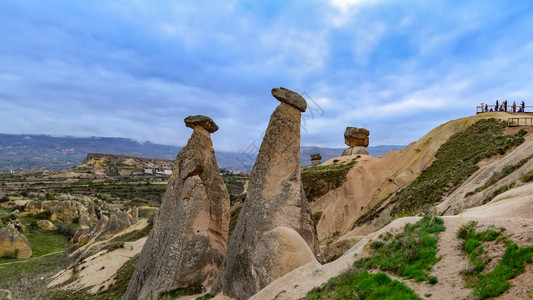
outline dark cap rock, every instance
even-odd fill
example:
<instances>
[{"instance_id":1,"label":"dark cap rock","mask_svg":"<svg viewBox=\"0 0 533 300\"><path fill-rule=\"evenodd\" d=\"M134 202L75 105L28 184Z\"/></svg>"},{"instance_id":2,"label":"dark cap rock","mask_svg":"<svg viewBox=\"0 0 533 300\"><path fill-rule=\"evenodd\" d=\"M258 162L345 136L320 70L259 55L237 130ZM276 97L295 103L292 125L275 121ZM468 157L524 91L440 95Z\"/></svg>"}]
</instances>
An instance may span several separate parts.
<instances>
[{"instance_id":1,"label":"dark cap rock","mask_svg":"<svg viewBox=\"0 0 533 300\"><path fill-rule=\"evenodd\" d=\"M274 97L281 102L285 103L292 106L296 108L302 112L306 112L307 104L305 100L302 96L295 92L285 88L281 87L279 88L273 88L271 92L273 96Z\"/></svg>"},{"instance_id":2,"label":"dark cap rock","mask_svg":"<svg viewBox=\"0 0 533 300\"><path fill-rule=\"evenodd\" d=\"M200 115L196 115L194 116L189 116L184 119L184 121L187 127L192 128L197 127L195 126L200 126L207 130L210 134L216 132L219 128L217 124L210 118L206 116Z\"/></svg>"},{"instance_id":3,"label":"dark cap rock","mask_svg":"<svg viewBox=\"0 0 533 300\"><path fill-rule=\"evenodd\" d=\"M347 145L351 147L358 146L367 147L369 143L369 136L370 132L367 129L354 127L347 127L345 132L344 135L346 145Z\"/></svg>"},{"instance_id":4,"label":"dark cap rock","mask_svg":"<svg viewBox=\"0 0 533 300\"><path fill-rule=\"evenodd\" d=\"M314 154L311 154L311 160L321 160L322 158L320 154L318 153Z\"/></svg>"}]
</instances>

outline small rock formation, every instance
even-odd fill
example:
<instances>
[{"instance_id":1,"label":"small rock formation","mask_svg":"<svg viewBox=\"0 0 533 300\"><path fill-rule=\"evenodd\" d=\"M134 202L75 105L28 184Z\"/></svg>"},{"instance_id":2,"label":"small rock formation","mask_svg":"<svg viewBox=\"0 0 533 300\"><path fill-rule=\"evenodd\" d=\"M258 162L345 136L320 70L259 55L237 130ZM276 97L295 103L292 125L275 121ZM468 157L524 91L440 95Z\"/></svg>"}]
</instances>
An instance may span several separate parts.
<instances>
[{"instance_id":1,"label":"small rock formation","mask_svg":"<svg viewBox=\"0 0 533 300\"><path fill-rule=\"evenodd\" d=\"M301 114L306 108L305 100L298 93L282 88L273 88L272 95L281 102L272 115L255 164L250 176L247 197L230 240L222 268L216 279L211 293L216 294L220 292L237 299L247 299L273 281L296 268L315 260L314 255L318 254L318 244L309 206L301 184L300 161L300 134Z\"/></svg>"},{"instance_id":2,"label":"small rock formation","mask_svg":"<svg viewBox=\"0 0 533 300\"><path fill-rule=\"evenodd\" d=\"M45 211L49 211L51 215L50 220L68 224L73 223L74 219L79 219L80 224L82 222L81 218L85 215L85 217L90 224L90 225L94 225L97 220L94 204L92 202L88 201L86 205L74 200L53 200L51 201L31 201L27 203L24 209L24 212L31 215L36 215Z\"/></svg>"},{"instance_id":3,"label":"small rock formation","mask_svg":"<svg viewBox=\"0 0 533 300\"><path fill-rule=\"evenodd\" d=\"M194 130L186 146L179 152L165 193L162 198L162 204L154 220L154 224L139 258L136 268L123 299L157 299L160 294L167 291L199 284L209 289L220 267L226 250L230 215L229 205L230 201L227 189L219 172L210 135L219 128L210 118L203 116L192 116L185 119L186 126Z\"/></svg>"},{"instance_id":4,"label":"small rock formation","mask_svg":"<svg viewBox=\"0 0 533 300\"><path fill-rule=\"evenodd\" d=\"M128 212L132 218L138 218L139 214L139 207L133 207L129 209Z\"/></svg>"},{"instance_id":5,"label":"small rock formation","mask_svg":"<svg viewBox=\"0 0 533 300\"><path fill-rule=\"evenodd\" d=\"M81 224L76 231L73 237L69 242L68 246L71 247L76 246L80 246L85 244L88 242L91 232L89 225Z\"/></svg>"},{"instance_id":6,"label":"small rock formation","mask_svg":"<svg viewBox=\"0 0 533 300\"><path fill-rule=\"evenodd\" d=\"M311 166L321 165L319 164L321 164L321 160L322 158L320 154L318 153L316 154L312 154L311 157Z\"/></svg>"},{"instance_id":7,"label":"small rock formation","mask_svg":"<svg viewBox=\"0 0 533 300\"><path fill-rule=\"evenodd\" d=\"M99 241L103 240L110 236L120 232L130 227L136 223L134 219L126 212L120 211L116 211L118 212L113 213L106 224L98 234L96 237L96 240Z\"/></svg>"},{"instance_id":8,"label":"small rock formation","mask_svg":"<svg viewBox=\"0 0 533 300\"><path fill-rule=\"evenodd\" d=\"M26 258L31 257L32 253L31 245L26 237L19 233L19 231L15 228L14 224L9 224L0 231L0 257Z\"/></svg>"},{"instance_id":9,"label":"small rock formation","mask_svg":"<svg viewBox=\"0 0 533 300\"><path fill-rule=\"evenodd\" d=\"M90 240L91 240L97 236L102 230L107 223L108 223L109 219L106 215L102 215L100 219L98 221L95 227L91 233Z\"/></svg>"},{"instance_id":10,"label":"small rock formation","mask_svg":"<svg viewBox=\"0 0 533 300\"><path fill-rule=\"evenodd\" d=\"M57 229L55 225L51 222L47 220L40 220L37 224L38 227L48 231L55 231Z\"/></svg>"},{"instance_id":11,"label":"small rock formation","mask_svg":"<svg viewBox=\"0 0 533 300\"><path fill-rule=\"evenodd\" d=\"M362 128L351 127L347 127L345 133L344 132L345 144L350 148L345 149L342 156L348 156L360 154L368 155L369 154L366 148L369 144L369 136L370 132L366 129Z\"/></svg>"}]
</instances>

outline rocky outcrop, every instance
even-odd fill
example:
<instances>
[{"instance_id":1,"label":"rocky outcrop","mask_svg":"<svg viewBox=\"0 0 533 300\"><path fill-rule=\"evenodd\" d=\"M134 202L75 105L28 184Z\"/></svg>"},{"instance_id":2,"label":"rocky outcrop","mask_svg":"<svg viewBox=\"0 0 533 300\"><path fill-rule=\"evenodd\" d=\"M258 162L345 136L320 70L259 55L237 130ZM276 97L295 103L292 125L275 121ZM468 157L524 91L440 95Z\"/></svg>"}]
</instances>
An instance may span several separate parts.
<instances>
[{"instance_id":1,"label":"rocky outcrop","mask_svg":"<svg viewBox=\"0 0 533 300\"><path fill-rule=\"evenodd\" d=\"M123 299L155 299L163 292L199 284L210 288L222 262L226 248L230 215L229 210L229 196L218 167L214 153L210 132L214 132L218 127L210 118L203 116L185 118L186 125L194 130L187 144L179 153L176 159L173 172L162 200L162 204L154 220L153 228L149 235Z\"/></svg>"},{"instance_id":2,"label":"rocky outcrop","mask_svg":"<svg viewBox=\"0 0 533 300\"><path fill-rule=\"evenodd\" d=\"M320 165L321 163L321 159L322 159L321 155L317 153L318 154L312 154L311 157L311 166L313 166Z\"/></svg>"},{"instance_id":3,"label":"rocky outcrop","mask_svg":"<svg viewBox=\"0 0 533 300\"><path fill-rule=\"evenodd\" d=\"M311 216L311 211L301 185L300 162L300 134L301 112L306 110L305 100L298 94L286 89L272 89L272 95L281 102L272 115L255 164L250 176L247 199L241 212L235 229L232 234L221 271L215 282L211 293L215 294L221 292L236 299L246 299L282 275L314 259L310 254L318 254L318 244Z\"/></svg>"},{"instance_id":4,"label":"rocky outcrop","mask_svg":"<svg viewBox=\"0 0 533 300\"><path fill-rule=\"evenodd\" d=\"M361 154L365 155L369 155L369 154L368 150L364 147L358 146L354 146L356 147L350 147L345 149L343 152L342 156L346 156L359 155Z\"/></svg>"},{"instance_id":5,"label":"rocky outcrop","mask_svg":"<svg viewBox=\"0 0 533 300\"><path fill-rule=\"evenodd\" d=\"M0 231L0 257L26 258L31 257L32 253L31 245L26 237L19 233L14 224L9 224Z\"/></svg>"},{"instance_id":6,"label":"rocky outcrop","mask_svg":"<svg viewBox=\"0 0 533 300\"><path fill-rule=\"evenodd\" d=\"M57 230L56 226L51 222L47 220L40 220L37 224L38 227L48 231L53 231Z\"/></svg>"},{"instance_id":7,"label":"rocky outcrop","mask_svg":"<svg viewBox=\"0 0 533 300\"><path fill-rule=\"evenodd\" d=\"M109 219L106 215L102 215L102 216L98 221L96 225L91 233L90 240L91 240L97 236L102 230L107 223L108 223Z\"/></svg>"},{"instance_id":8,"label":"rocky outcrop","mask_svg":"<svg viewBox=\"0 0 533 300\"><path fill-rule=\"evenodd\" d=\"M78 227L73 237L69 242L69 247L78 246L80 246L86 244L89 240L91 233L90 227L86 225L83 224Z\"/></svg>"},{"instance_id":9,"label":"rocky outcrop","mask_svg":"<svg viewBox=\"0 0 533 300\"><path fill-rule=\"evenodd\" d=\"M344 134L345 144L350 147L345 149L342 156L348 156L362 154L367 155L369 154L366 148L369 144L369 130L362 128L351 127L347 127Z\"/></svg>"},{"instance_id":10,"label":"rocky outcrop","mask_svg":"<svg viewBox=\"0 0 533 300\"><path fill-rule=\"evenodd\" d=\"M90 225L94 225L96 223L97 219L94 205L92 201L85 201L88 203L85 205L79 201L73 200L54 200L50 201L31 201L27 203L24 209L24 212L31 215L36 215L48 211L51 213L50 220L68 224L72 223L77 219L81 223L82 216L85 216L86 220Z\"/></svg>"},{"instance_id":11,"label":"rocky outcrop","mask_svg":"<svg viewBox=\"0 0 533 300\"><path fill-rule=\"evenodd\" d=\"M130 227L136 223L134 219L126 212L121 211L117 211L111 215L108 221L96 237L97 241L103 240L110 236L120 232Z\"/></svg>"}]
</instances>

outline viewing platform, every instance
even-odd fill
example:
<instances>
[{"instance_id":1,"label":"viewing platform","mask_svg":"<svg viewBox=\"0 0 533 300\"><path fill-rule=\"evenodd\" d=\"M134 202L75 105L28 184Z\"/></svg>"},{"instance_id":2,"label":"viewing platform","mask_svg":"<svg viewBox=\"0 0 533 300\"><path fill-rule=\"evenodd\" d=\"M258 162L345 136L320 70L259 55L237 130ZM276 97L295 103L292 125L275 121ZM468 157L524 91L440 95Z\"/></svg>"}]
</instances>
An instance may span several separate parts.
<instances>
[{"instance_id":1,"label":"viewing platform","mask_svg":"<svg viewBox=\"0 0 533 300\"><path fill-rule=\"evenodd\" d=\"M476 114L484 113L489 112L497 112L518 113L522 113L533 114L533 106L526 106L516 105L514 109L512 105L507 105L506 109L503 104L497 105L499 106L494 105L490 105L482 103L481 105L476 107Z\"/></svg>"}]
</instances>

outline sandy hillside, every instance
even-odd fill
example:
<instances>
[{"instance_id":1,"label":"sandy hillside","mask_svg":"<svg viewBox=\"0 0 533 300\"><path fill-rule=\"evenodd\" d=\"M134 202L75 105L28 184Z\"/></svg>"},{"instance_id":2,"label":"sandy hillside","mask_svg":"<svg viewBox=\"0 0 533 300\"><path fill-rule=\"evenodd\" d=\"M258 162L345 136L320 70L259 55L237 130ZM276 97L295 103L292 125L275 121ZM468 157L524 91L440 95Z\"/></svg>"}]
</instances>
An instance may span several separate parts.
<instances>
[{"instance_id":1,"label":"sandy hillside","mask_svg":"<svg viewBox=\"0 0 533 300\"><path fill-rule=\"evenodd\" d=\"M472 291L464 287L464 281L460 272L469 266L467 259L460 250L461 241L457 237L457 232L461 225L473 220L478 221L481 226L488 226L493 225L506 228L508 233L513 233L512 240L520 246L533 245L533 182L502 194L489 203L485 205L469 209L458 215L443 217L447 230L440 235L438 256L442 255L443 259L433 267L432 275L440 279L436 285L419 284L393 276L392 277L406 283L410 287L419 295L432 294L431 299L469 299ZM255 295L252 299L297 299L305 296L308 291L327 282L330 278L338 275L344 271L358 259L364 257L364 248L367 243L384 232L399 232L404 225L409 222L415 222L419 219L413 216L396 220L382 229L363 238L340 258L328 264L322 265L316 263L303 266L280 278ZM528 264L526 272L511 281L515 285L499 298L503 299L526 299L533 296L533 264Z\"/></svg>"},{"instance_id":2,"label":"sandy hillside","mask_svg":"<svg viewBox=\"0 0 533 300\"><path fill-rule=\"evenodd\" d=\"M338 232L342 236L355 236L368 234L377 228L370 226L362 226L351 232L355 220L390 194L408 185L419 176L421 172L433 162L435 154L442 144L446 142L450 136L462 130L483 118L496 118L506 120L513 115L507 113L499 112L481 114L451 121L437 127L417 141L412 143L400 151L391 151L384 156L376 158L364 155L359 158L356 164L347 174L346 182L339 188L329 192L311 204L313 213L321 211L323 214L317 226L318 238L322 242ZM330 159L323 164L332 164L334 160L350 160L356 157Z\"/></svg>"}]
</instances>

